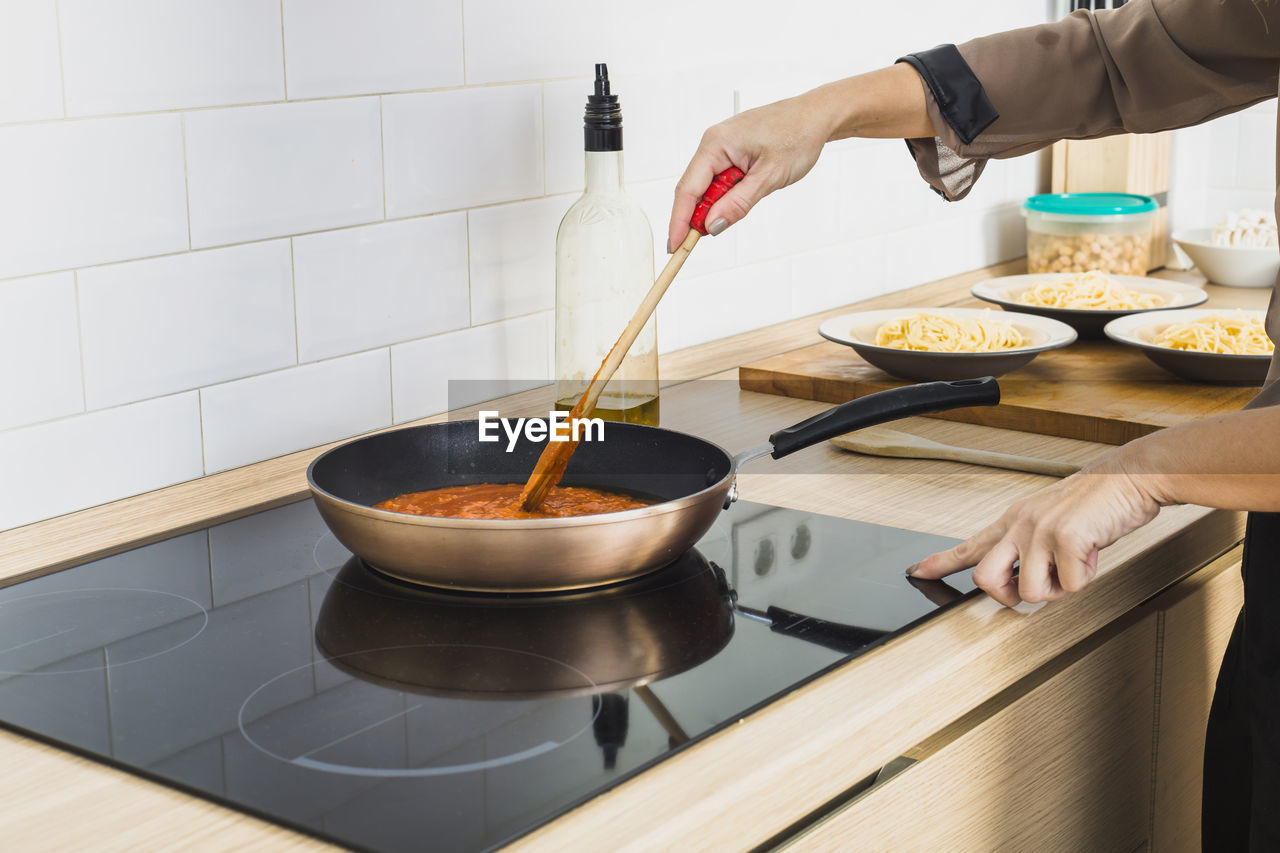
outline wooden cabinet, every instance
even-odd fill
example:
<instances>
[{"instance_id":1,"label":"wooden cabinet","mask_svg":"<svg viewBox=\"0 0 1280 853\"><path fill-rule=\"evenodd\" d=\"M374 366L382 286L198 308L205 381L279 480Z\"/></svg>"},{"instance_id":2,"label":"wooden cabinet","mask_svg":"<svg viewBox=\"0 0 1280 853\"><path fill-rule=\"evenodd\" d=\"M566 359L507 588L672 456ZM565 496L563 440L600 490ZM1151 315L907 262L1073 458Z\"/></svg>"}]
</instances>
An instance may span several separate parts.
<instances>
[{"instance_id":1,"label":"wooden cabinet","mask_svg":"<svg viewBox=\"0 0 1280 853\"><path fill-rule=\"evenodd\" d=\"M1199 849L1199 803L1204 730L1218 666L1241 601L1238 548L981 706L908 753L896 774L860 793L781 846L788 851L1023 851L1175 851Z\"/></svg>"},{"instance_id":2,"label":"wooden cabinet","mask_svg":"<svg viewBox=\"0 0 1280 853\"><path fill-rule=\"evenodd\" d=\"M1015 687L1016 695L1003 694L969 717L986 716L978 722L963 719L954 727L968 730L938 738L950 741L788 844L787 851L1085 850L1130 852L1144 843L1148 830L1158 620L1152 613L1091 649L1081 649L1052 676Z\"/></svg>"},{"instance_id":3,"label":"wooden cabinet","mask_svg":"<svg viewBox=\"0 0 1280 853\"><path fill-rule=\"evenodd\" d=\"M1243 599L1239 570L1240 556L1238 549L1153 601L1158 607L1161 646L1155 743L1151 849L1157 853L1200 850L1200 800L1205 729L1218 669Z\"/></svg>"}]
</instances>

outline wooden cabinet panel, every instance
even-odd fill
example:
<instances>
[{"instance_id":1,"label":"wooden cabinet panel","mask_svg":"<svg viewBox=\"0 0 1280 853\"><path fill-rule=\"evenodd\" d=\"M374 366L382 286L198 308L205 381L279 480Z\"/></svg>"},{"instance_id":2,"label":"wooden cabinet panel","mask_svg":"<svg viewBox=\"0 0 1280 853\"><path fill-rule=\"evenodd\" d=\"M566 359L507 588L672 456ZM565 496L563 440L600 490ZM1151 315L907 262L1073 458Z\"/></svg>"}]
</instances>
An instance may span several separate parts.
<instances>
[{"instance_id":1,"label":"wooden cabinet panel","mask_svg":"<svg viewBox=\"0 0 1280 853\"><path fill-rule=\"evenodd\" d=\"M1240 553L1238 549L1152 602L1160 606L1162 645L1157 711L1157 728L1151 838L1154 853L1200 850L1200 804L1205 728L1219 666L1244 597L1239 571Z\"/></svg>"},{"instance_id":2,"label":"wooden cabinet panel","mask_svg":"<svg viewBox=\"0 0 1280 853\"><path fill-rule=\"evenodd\" d=\"M933 753L792 840L786 851L1079 851L1131 851L1145 844L1149 827L1155 695L1158 614L1154 612L1076 658L1059 671L1013 697L998 697L1007 703Z\"/></svg>"}]
</instances>

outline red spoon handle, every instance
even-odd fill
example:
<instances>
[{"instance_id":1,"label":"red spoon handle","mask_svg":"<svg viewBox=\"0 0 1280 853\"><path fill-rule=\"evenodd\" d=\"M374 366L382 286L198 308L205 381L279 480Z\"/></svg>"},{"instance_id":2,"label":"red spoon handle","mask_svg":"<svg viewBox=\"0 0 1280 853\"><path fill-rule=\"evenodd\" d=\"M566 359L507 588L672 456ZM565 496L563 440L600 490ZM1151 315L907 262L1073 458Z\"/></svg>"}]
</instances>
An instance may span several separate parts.
<instances>
[{"instance_id":1,"label":"red spoon handle","mask_svg":"<svg viewBox=\"0 0 1280 853\"><path fill-rule=\"evenodd\" d=\"M744 178L744 172L735 166L731 166L716 176L697 204L690 220L690 226L701 235L706 235L705 218L711 207L719 200L736 184Z\"/></svg>"}]
</instances>

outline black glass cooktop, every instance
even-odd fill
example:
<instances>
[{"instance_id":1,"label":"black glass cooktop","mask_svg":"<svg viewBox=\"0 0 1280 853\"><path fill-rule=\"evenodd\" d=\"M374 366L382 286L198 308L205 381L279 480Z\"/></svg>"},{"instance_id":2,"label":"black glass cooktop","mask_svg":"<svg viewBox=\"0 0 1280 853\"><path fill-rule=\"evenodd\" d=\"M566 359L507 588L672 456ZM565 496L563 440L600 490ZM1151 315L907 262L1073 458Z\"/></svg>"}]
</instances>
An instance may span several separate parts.
<instances>
[{"instance_id":1,"label":"black glass cooktop","mask_svg":"<svg viewBox=\"0 0 1280 853\"><path fill-rule=\"evenodd\" d=\"M470 596L410 587L370 571L338 544L306 500L0 590L0 724L350 847L391 850L476 851L499 846L858 653L927 617L974 589L966 574L943 583L908 581L902 569L953 540L764 505L738 501L684 559L644 578L595 592L544 596Z\"/></svg>"}]
</instances>

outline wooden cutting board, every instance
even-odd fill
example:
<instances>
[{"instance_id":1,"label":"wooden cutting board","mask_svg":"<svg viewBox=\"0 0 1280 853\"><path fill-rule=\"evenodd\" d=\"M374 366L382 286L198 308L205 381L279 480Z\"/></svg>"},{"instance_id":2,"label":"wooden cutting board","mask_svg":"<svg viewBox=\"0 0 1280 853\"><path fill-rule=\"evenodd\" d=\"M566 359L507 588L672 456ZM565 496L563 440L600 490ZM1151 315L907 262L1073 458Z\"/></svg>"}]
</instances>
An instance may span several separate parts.
<instances>
[{"instance_id":1,"label":"wooden cutting board","mask_svg":"<svg viewBox=\"0 0 1280 853\"><path fill-rule=\"evenodd\" d=\"M1165 427L1217 414L1240 410L1256 393L1258 388L1206 385L1177 380L1150 362L1141 352L1106 341L1082 341L1063 349L1041 354L1027 366L999 377L1003 397L999 405L939 413L933 417L1117 445ZM825 341L808 347L744 365L738 369L741 389L834 403L905 384L863 361L851 348Z\"/></svg>"}]
</instances>

